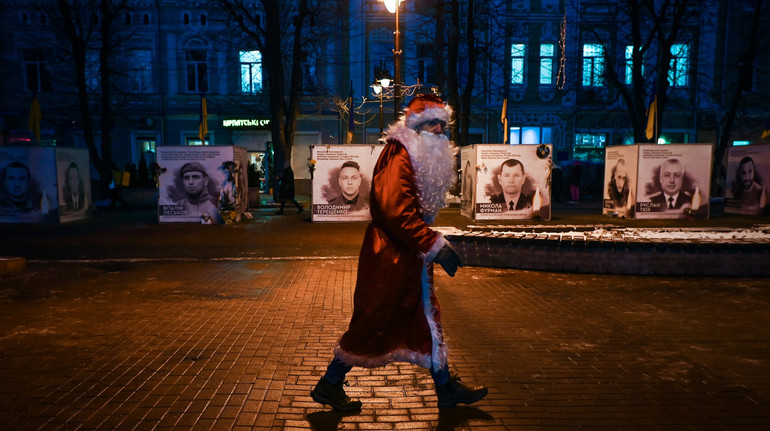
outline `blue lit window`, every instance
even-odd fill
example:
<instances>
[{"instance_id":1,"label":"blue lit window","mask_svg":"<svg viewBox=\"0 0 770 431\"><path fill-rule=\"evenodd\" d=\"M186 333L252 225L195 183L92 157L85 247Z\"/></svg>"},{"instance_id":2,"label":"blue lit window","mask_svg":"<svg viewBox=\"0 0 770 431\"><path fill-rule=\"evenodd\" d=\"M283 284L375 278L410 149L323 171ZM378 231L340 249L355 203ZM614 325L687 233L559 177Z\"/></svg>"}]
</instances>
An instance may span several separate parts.
<instances>
[{"instance_id":1,"label":"blue lit window","mask_svg":"<svg viewBox=\"0 0 770 431\"><path fill-rule=\"evenodd\" d=\"M633 57L634 45L627 45L625 51L625 74L624 78L625 80L625 84L629 85L632 84L633 78ZM642 75L644 75L645 67L642 61Z\"/></svg>"},{"instance_id":2,"label":"blue lit window","mask_svg":"<svg viewBox=\"0 0 770 431\"><path fill-rule=\"evenodd\" d=\"M672 58L670 62L670 68L668 76L668 82L671 87L688 87L689 63L689 44L675 44L671 46Z\"/></svg>"},{"instance_id":3,"label":"blue lit window","mask_svg":"<svg viewBox=\"0 0 770 431\"><path fill-rule=\"evenodd\" d=\"M527 145L548 144L552 144L552 128L548 127L532 126L534 127L527 126L525 127L515 126L509 128L509 143L512 145Z\"/></svg>"},{"instance_id":4,"label":"blue lit window","mask_svg":"<svg viewBox=\"0 0 770 431\"><path fill-rule=\"evenodd\" d=\"M262 89L263 80L262 79L262 60L261 51L240 51L241 83L241 91L245 94L254 94L259 93Z\"/></svg>"},{"instance_id":5,"label":"blue lit window","mask_svg":"<svg viewBox=\"0 0 770 431\"><path fill-rule=\"evenodd\" d=\"M603 79L605 63L603 55L604 50L601 44L583 44L583 60L582 83L583 86L591 86L595 87L600 86L604 86L604 79Z\"/></svg>"},{"instance_id":6,"label":"blue lit window","mask_svg":"<svg viewBox=\"0 0 770 431\"><path fill-rule=\"evenodd\" d=\"M511 44L511 84L524 84L525 68L525 52L526 54L525 44Z\"/></svg>"},{"instance_id":7,"label":"blue lit window","mask_svg":"<svg viewBox=\"0 0 770 431\"><path fill-rule=\"evenodd\" d=\"M592 149L605 148L606 142L606 134L576 133L575 136L575 148Z\"/></svg>"},{"instance_id":8,"label":"blue lit window","mask_svg":"<svg viewBox=\"0 0 770 431\"><path fill-rule=\"evenodd\" d=\"M541 84L548 85L553 83L553 73L554 55L555 49L553 44L540 44L540 74L539 83Z\"/></svg>"}]
</instances>

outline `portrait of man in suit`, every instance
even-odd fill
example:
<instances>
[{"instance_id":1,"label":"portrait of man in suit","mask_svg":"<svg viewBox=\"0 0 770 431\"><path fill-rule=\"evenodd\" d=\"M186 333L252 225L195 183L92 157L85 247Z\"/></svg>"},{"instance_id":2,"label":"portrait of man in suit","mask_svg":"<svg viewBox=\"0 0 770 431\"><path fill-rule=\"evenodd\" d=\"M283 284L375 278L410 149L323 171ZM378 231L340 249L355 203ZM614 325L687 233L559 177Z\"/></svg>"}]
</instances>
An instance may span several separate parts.
<instances>
[{"instance_id":1,"label":"portrait of man in suit","mask_svg":"<svg viewBox=\"0 0 770 431\"><path fill-rule=\"evenodd\" d=\"M503 212L530 210L532 209L532 204L533 196L523 192L522 188L526 179L526 176L523 164L518 159L507 159L501 165L497 178L498 182L502 188L502 192L491 196L489 202L503 204Z\"/></svg>"},{"instance_id":2,"label":"portrait of man in suit","mask_svg":"<svg viewBox=\"0 0 770 431\"><path fill-rule=\"evenodd\" d=\"M62 193L65 203L66 210L70 212L77 212L85 210L87 207L85 190L79 168L76 162L70 162L65 173L64 182Z\"/></svg>"},{"instance_id":3,"label":"portrait of man in suit","mask_svg":"<svg viewBox=\"0 0 770 431\"><path fill-rule=\"evenodd\" d=\"M683 186L685 178L685 169L684 164L678 159L672 158L664 161L660 166L659 174L653 179L660 188L660 192L650 195L650 202L654 203L653 211L666 211L679 210L686 204L691 202L692 198L692 190L684 190Z\"/></svg>"}]
</instances>

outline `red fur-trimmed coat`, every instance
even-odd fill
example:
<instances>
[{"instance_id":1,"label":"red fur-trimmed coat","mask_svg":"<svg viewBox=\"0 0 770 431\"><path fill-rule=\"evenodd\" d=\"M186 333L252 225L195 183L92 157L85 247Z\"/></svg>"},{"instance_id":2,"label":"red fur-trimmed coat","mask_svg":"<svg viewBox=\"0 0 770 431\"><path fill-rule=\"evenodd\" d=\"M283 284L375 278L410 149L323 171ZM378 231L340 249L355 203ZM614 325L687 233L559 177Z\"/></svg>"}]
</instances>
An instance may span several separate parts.
<instances>
[{"instance_id":1,"label":"red fur-trimmed coat","mask_svg":"<svg viewBox=\"0 0 770 431\"><path fill-rule=\"evenodd\" d=\"M339 341L334 355L349 365L368 367L381 366L394 361L403 361L429 368L440 368L446 365L446 350L440 324L439 307L433 284L433 258L446 242L440 234L430 229L424 218L432 220L435 214L426 217L421 208L415 178L415 171L409 152L402 142L416 137L412 131L391 134L374 168L370 206L372 221L366 231L359 258L358 275L354 297L354 311L348 328Z\"/></svg>"}]
</instances>

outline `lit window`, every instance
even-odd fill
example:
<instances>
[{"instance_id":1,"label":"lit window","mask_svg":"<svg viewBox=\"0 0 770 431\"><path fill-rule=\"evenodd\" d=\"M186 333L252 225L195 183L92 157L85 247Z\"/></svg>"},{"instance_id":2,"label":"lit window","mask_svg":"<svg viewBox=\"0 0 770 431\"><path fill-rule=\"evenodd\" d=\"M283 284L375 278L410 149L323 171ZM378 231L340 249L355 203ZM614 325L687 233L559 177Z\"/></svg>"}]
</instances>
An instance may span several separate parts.
<instances>
[{"instance_id":1,"label":"lit window","mask_svg":"<svg viewBox=\"0 0 770 431\"><path fill-rule=\"evenodd\" d=\"M672 56L670 64L670 68L668 76L668 82L671 87L688 87L689 61L689 45L685 44L675 44L671 46L671 52Z\"/></svg>"},{"instance_id":2,"label":"lit window","mask_svg":"<svg viewBox=\"0 0 770 431\"><path fill-rule=\"evenodd\" d=\"M525 44L511 44L511 84L524 84L525 62Z\"/></svg>"},{"instance_id":3,"label":"lit window","mask_svg":"<svg viewBox=\"0 0 770 431\"><path fill-rule=\"evenodd\" d=\"M625 49L625 84L629 85L632 84L633 78L633 57L634 45L627 45ZM642 68L644 67L642 64Z\"/></svg>"},{"instance_id":4,"label":"lit window","mask_svg":"<svg viewBox=\"0 0 770 431\"><path fill-rule=\"evenodd\" d=\"M144 159L147 166L151 164L156 162L156 141L155 137L148 136L136 137L136 147L138 151L139 155L139 160Z\"/></svg>"},{"instance_id":5,"label":"lit window","mask_svg":"<svg viewBox=\"0 0 770 431\"><path fill-rule=\"evenodd\" d=\"M604 72L603 46L599 44L583 44L583 60L582 83L583 86L604 86L604 82L603 78Z\"/></svg>"},{"instance_id":6,"label":"lit window","mask_svg":"<svg viewBox=\"0 0 770 431\"><path fill-rule=\"evenodd\" d=\"M203 140L202 142L198 136L194 136L190 135L192 136L186 136L185 139L185 145L190 146L196 146L209 145L210 143L209 139ZM210 135L207 135L208 138L210 138Z\"/></svg>"},{"instance_id":7,"label":"lit window","mask_svg":"<svg viewBox=\"0 0 770 431\"><path fill-rule=\"evenodd\" d=\"M262 89L262 63L261 51L240 51L239 55L240 59L241 75L241 91L245 94L254 94L260 92Z\"/></svg>"},{"instance_id":8,"label":"lit window","mask_svg":"<svg viewBox=\"0 0 770 431\"><path fill-rule=\"evenodd\" d=\"M576 133L575 138L575 148L604 148L606 143L606 134Z\"/></svg>"},{"instance_id":9,"label":"lit window","mask_svg":"<svg viewBox=\"0 0 770 431\"><path fill-rule=\"evenodd\" d=\"M185 51L186 61L187 85L187 90L191 92L200 93L206 92L208 90L207 83L207 52L204 50L193 50L195 49Z\"/></svg>"},{"instance_id":10,"label":"lit window","mask_svg":"<svg viewBox=\"0 0 770 431\"><path fill-rule=\"evenodd\" d=\"M512 145L527 145L550 144L552 143L552 127L528 126L523 127L517 126L509 128L509 143Z\"/></svg>"},{"instance_id":11,"label":"lit window","mask_svg":"<svg viewBox=\"0 0 770 431\"><path fill-rule=\"evenodd\" d=\"M553 44L540 44L540 74L539 83L547 85L553 83L554 46Z\"/></svg>"}]
</instances>

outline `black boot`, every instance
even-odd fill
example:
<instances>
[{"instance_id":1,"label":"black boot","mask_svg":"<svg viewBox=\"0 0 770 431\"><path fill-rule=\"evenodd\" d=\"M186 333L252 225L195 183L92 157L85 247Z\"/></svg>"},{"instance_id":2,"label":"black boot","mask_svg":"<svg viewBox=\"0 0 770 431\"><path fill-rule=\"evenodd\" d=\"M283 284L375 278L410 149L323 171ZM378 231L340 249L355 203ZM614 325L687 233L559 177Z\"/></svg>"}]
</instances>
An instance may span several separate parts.
<instances>
[{"instance_id":1,"label":"black boot","mask_svg":"<svg viewBox=\"0 0 770 431\"><path fill-rule=\"evenodd\" d=\"M332 407L334 411L343 413L356 412L360 411L362 407L362 403L357 400L353 401L346 394L343 387L347 382L340 381L334 385L324 377L322 377L310 394L313 400L321 404L328 405Z\"/></svg>"},{"instance_id":2,"label":"black boot","mask_svg":"<svg viewBox=\"0 0 770 431\"><path fill-rule=\"evenodd\" d=\"M461 383L459 377L455 376L451 376L448 382L442 385L435 386L438 399L438 408L450 408L454 407L458 404L472 404L482 399L487 395L488 389L484 387L471 389Z\"/></svg>"}]
</instances>

